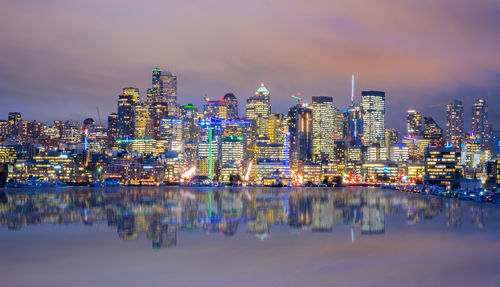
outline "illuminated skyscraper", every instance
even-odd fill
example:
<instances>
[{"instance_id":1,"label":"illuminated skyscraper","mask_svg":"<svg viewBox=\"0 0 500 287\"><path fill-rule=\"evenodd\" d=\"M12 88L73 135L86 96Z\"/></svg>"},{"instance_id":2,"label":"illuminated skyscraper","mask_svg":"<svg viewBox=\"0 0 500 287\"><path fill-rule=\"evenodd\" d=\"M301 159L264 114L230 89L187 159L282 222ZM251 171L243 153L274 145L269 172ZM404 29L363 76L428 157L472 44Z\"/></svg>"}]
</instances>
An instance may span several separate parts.
<instances>
[{"instance_id":1,"label":"illuminated skyscraper","mask_svg":"<svg viewBox=\"0 0 500 287\"><path fill-rule=\"evenodd\" d=\"M286 124L286 121L284 115L280 113L273 113L269 115L268 126L268 133L267 137L269 138L271 144L272 143L283 144L284 142L285 133L283 128Z\"/></svg>"},{"instance_id":2,"label":"illuminated skyscraper","mask_svg":"<svg viewBox=\"0 0 500 287\"><path fill-rule=\"evenodd\" d=\"M332 160L334 159L335 145L334 147L335 139L335 128L334 126L337 112L333 105L333 98L321 96L322 97L312 97L312 155L314 159L319 158L325 158L327 157Z\"/></svg>"},{"instance_id":3,"label":"illuminated skyscraper","mask_svg":"<svg viewBox=\"0 0 500 287\"><path fill-rule=\"evenodd\" d=\"M418 111L414 110L407 110L407 126L406 124L407 130L407 135L410 136L418 136L422 135L423 126L422 125L422 117L420 113Z\"/></svg>"},{"instance_id":4,"label":"illuminated skyscraper","mask_svg":"<svg viewBox=\"0 0 500 287\"><path fill-rule=\"evenodd\" d=\"M151 108L149 104L145 103L135 103L134 106L134 116L133 121L134 125L134 138L152 138L153 132L153 123L151 115Z\"/></svg>"},{"instance_id":5,"label":"illuminated skyscraper","mask_svg":"<svg viewBox=\"0 0 500 287\"><path fill-rule=\"evenodd\" d=\"M442 145L443 143L443 131L439 126L433 119L432 117L424 117L423 124L423 135L424 139L428 139L431 140L431 145L435 146Z\"/></svg>"},{"instance_id":6,"label":"illuminated skyscraper","mask_svg":"<svg viewBox=\"0 0 500 287\"><path fill-rule=\"evenodd\" d=\"M119 96L118 105L118 134L120 138L129 137L133 137L133 131L134 123L133 119L134 117L134 105L139 102L139 89L132 87L123 88L123 93Z\"/></svg>"},{"instance_id":7,"label":"illuminated skyscraper","mask_svg":"<svg viewBox=\"0 0 500 287\"><path fill-rule=\"evenodd\" d=\"M260 137L266 137L268 134L268 124L269 116L271 112L270 99L270 93L262 83L255 95L247 99L246 112L246 117L250 120L254 120L257 128L257 135Z\"/></svg>"},{"instance_id":8,"label":"illuminated skyscraper","mask_svg":"<svg viewBox=\"0 0 500 287\"><path fill-rule=\"evenodd\" d=\"M148 92L148 101L159 103L164 103L167 105L168 115L171 116L175 116L177 109L177 77L171 73L166 71L162 71L159 67L152 70L152 91Z\"/></svg>"},{"instance_id":9,"label":"illuminated skyscraper","mask_svg":"<svg viewBox=\"0 0 500 287\"><path fill-rule=\"evenodd\" d=\"M108 117L108 128L107 132L108 138L108 143L109 145L113 145L118 138L118 115L115 113L111 113Z\"/></svg>"},{"instance_id":10,"label":"illuminated skyscraper","mask_svg":"<svg viewBox=\"0 0 500 287\"><path fill-rule=\"evenodd\" d=\"M359 105L352 105L348 110L344 112L344 118L346 122L346 128L347 126L346 134L346 138L351 146L361 146L363 143L364 132L363 131L363 108Z\"/></svg>"},{"instance_id":11,"label":"illuminated skyscraper","mask_svg":"<svg viewBox=\"0 0 500 287\"><path fill-rule=\"evenodd\" d=\"M362 91L362 98L361 105L363 109L364 113L363 118L364 140L364 144L367 146L377 143L382 146L384 145L385 125L385 92L377 91Z\"/></svg>"},{"instance_id":12,"label":"illuminated skyscraper","mask_svg":"<svg viewBox=\"0 0 500 287\"><path fill-rule=\"evenodd\" d=\"M234 95L233 93L228 93L223 97L223 101L224 103L227 107L227 114L228 118L232 119L237 118L239 117L238 110L238 103L237 99Z\"/></svg>"},{"instance_id":13,"label":"illuminated skyscraper","mask_svg":"<svg viewBox=\"0 0 500 287\"><path fill-rule=\"evenodd\" d=\"M288 128L290 135L290 163L292 166L297 165L299 161L307 161L312 159L312 109L304 104L298 104L290 109L288 113Z\"/></svg>"},{"instance_id":14,"label":"illuminated skyscraper","mask_svg":"<svg viewBox=\"0 0 500 287\"><path fill-rule=\"evenodd\" d=\"M460 147L463 140L464 134L464 112L462 102L458 100L454 100L447 105L447 109L446 140L449 144Z\"/></svg>"},{"instance_id":15,"label":"illuminated skyscraper","mask_svg":"<svg viewBox=\"0 0 500 287\"><path fill-rule=\"evenodd\" d=\"M472 132L479 141L482 149L491 149L491 130L489 126L488 117L488 107L484 99L477 99L474 103L472 109Z\"/></svg>"}]
</instances>

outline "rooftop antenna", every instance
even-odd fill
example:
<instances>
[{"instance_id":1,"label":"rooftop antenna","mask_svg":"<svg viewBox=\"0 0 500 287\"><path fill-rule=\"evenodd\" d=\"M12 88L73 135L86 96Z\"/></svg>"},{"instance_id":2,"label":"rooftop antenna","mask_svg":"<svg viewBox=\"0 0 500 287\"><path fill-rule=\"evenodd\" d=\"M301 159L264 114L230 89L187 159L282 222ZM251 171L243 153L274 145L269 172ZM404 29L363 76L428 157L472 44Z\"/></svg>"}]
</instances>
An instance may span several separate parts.
<instances>
[{"instance_id":1,"label":"rooftop antenna","mask_svg":"<svg viewBox=\"0 0 500 287\"><path fill-rule=\"evenodd\" d=\"M352 74L351 89L351 105L354 106L354 74Z\"/></svg>"}]
</instances>

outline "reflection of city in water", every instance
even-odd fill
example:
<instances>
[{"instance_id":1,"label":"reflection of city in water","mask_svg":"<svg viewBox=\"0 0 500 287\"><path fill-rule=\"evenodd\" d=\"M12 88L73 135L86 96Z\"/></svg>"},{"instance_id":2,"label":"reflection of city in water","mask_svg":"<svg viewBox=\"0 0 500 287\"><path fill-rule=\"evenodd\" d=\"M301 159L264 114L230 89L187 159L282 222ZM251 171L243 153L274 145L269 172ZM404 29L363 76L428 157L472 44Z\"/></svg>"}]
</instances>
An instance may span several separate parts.
<instances>
[{"instance_id":1,"label":"reflection of city in water","mask_svg":"<svg viewBox=\"0 0 500 287\"><path fill-rule=\"evenodd\" d=\"M460 227L464 221L471 221L476 228L483 228L487 222L492 206L447 199L366 188L338 189L305 188L301 189L273 189L251 188L200 189L171 187L173 188L125 188L107 192L97 189L80 188L68 189L61 193L22 193L16 190L0 194L0 226L15 230L21 229L23 226L49 224L57 225L82 223L86 225L105 224L116 229L119 236L124 240L134 240L144 233L152 242L153 248L169 247L177 244L177 233L202 229L207 233L218 233L231 236L244 226L246 232L263 239L270 235L272 227L276 225L287 225L293 230L302 230L307 229L313 232L332 232L334 227L340 225L350 226L352 230L360 229L361 234L380 234L386 231L386 217L395 214L405 214L407 223L411 225L443 214L449 227Z\"/></svg>"}]
</instances>

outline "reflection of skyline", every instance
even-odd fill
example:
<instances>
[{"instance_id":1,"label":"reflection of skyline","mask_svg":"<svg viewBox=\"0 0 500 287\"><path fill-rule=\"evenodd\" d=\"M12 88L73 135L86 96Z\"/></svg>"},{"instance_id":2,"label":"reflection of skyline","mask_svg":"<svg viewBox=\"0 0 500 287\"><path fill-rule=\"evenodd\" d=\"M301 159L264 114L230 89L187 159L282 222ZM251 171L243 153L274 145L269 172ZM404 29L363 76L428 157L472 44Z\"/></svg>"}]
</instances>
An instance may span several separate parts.
<instances>
[{"instance_id":1,"label":"reflection of skyline","mask_svg":"<svg viewBox=\"0 0 500 287\"><path fill-rule=\"evenodd\" d=\"M246 232L263 239L270 235L273 226L287 225L292 229L309 229L313 232L332 232L335 226L348 225L361 230L361 234L380 234L386 231L386 216L399 213L406 214L407 224L417 224L423 220L430 220L441 214L445 215L447 227L460 227L466 217L476 228L483 228L487 222L489 209L480 205L469 204L461 201L422 196L415 196L399 193L385 193L378 190L364 190L358 189L329 191L325 189L294 189L290 190L276 189L185 189L183 188L122 189L114 193L105 193L100 190L77 189L63 193L51 193L29 194L18 193L0 197L0 225L16 231L24 226L48 224L59 225L82 223L88 225L105 223L115 229L122 240L136 240L143 234L152 242L152 248L157 249L177 245L177 233L201 229L206 233L217 233L232 237L238 232Z\"/></svg>"}]
</instances>

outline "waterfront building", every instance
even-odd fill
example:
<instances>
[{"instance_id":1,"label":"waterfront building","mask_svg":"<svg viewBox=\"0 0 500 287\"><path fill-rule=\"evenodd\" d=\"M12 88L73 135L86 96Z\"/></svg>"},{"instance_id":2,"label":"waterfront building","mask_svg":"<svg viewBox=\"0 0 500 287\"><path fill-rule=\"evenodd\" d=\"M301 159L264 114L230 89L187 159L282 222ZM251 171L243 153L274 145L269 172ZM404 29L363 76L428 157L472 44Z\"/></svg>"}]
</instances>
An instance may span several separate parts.
<instances>
[{"instance_id":1,"label":"waterfront building","mask_svg":"<svg viewBox=\"0 0 500 287\"><path fill-rule=\"evenodd\" d=\"M387 160L387 152L385 147L381 147L378 145L373 145L367 148L367 161L370 162L379 161L383 161Z\"/></svg>"},{"instance_id":2,"label":"waterfront building","mask_svg":"<svg viewBox=\"0 0 500 287\"><path fill-rule=\"evenodd\" d=\"M364 111L363 120L364 140L364 144L367 146L377 143L383 146L385 143L384 137L385 135L385 92L377 91L363 91L361 105Z\"/></svg>"},{"instance_id":3,"label":"waterfront building","mask_svg":"<svg viewBox=\"0 0 500 287\"><path fill-rule=\"evenodd\" d=\"M391 147L390 158L391 161L398 162L407 162L409 159L409 149L407 145L402 143L396 143L395 145Z\"/></svg>"},{"instance_id":4,"label":"waterfront building","mask_svg":"<svg viewBox=\"0 0 500 287\"><path fill-rule=\"evenodd\" d=\"M372 162L368 162L362 165L361 170L361 175L365 182L388 182L392 181L393 182L398 179L399 172L398 166L396 163L389 161L376 161Z\"/></svg>"},{"instance_id":5,"label":"waterfront building","mask_svg":"<svg viewBox=\"0 0 500 287\"><path fill-rule=\"evenodd\" d=\"M459 176L459 169L458 165L460 161L460 152L454 147L430 147L426 149L425 164L425 182L428 184L442 185L443 186L456 184L455 183Z\"/></svg>"},{"instance_id":6,"label":"waterfront building","mask_svg":"<svg viewBox=\"0 0 500 287\"><path fill-rule=\"evenodd\" d=\"M310 163L304 163L299 166L299 174L301 174L303 179L304 183L312 183L317 184L322 182L323 174L323 167L321 164L317 163L312 163L308 162Z\"/></svg>"},{"instance_id":7,"label":"waterfront building","mask_svg":"<svg viewBox=\"0 0 500 287\"><path fill-rule=\"evenodd\" d=\"M446 140L448 144L453 146L460 147L464 137L464 111L462 102L458 100L452 100L447 106L447 113L446 136Z\"/></svg>"}]
</instances>

